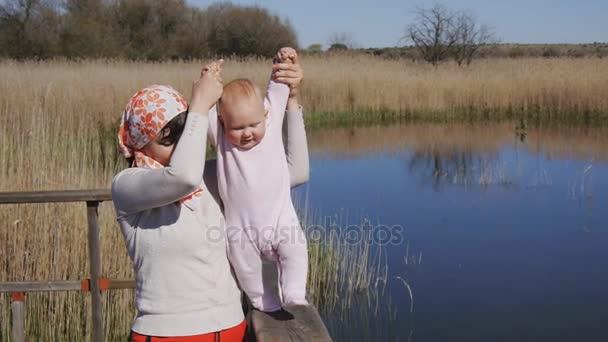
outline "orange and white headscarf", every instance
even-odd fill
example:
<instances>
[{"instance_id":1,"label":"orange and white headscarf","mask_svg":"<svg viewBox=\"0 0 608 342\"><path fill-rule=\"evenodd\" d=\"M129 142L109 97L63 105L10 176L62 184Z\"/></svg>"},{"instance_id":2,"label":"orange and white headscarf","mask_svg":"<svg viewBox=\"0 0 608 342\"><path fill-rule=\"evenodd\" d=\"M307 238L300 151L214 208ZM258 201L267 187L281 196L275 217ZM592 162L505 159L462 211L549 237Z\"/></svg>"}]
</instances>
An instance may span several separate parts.
<instances>
[{"instance_id":1,"label":"orange and white headscarf","mask_svg":"<svg viewBox=\"0 0 608 342\"><path fill-rule=\"evenodd\" d=\"M123 113L118 136L119 143L118 147L120 152L127 158L134 158L133 166L152 169L165 167L160 163L142 152L142 148L152 140L168 122L181 113L187 111L188 107L187 103L181 94L171 87L162 85L152 85L137 92L128 103ZM179 201L189 206L189 200L201 197L202 190L200 186L195 192Z\"/></svg>"}]
</instances>

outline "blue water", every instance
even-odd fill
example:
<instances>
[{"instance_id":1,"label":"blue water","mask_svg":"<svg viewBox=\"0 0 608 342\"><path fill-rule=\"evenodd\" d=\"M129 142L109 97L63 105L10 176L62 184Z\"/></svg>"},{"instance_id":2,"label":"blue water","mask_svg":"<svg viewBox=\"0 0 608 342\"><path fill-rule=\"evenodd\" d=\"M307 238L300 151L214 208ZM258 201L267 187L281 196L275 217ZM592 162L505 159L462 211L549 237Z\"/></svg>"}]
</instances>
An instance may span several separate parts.
<instances>
[{"instance_id":1,"label":"blue water","mask_svg":"<svg viewBox=\"0 0 608 342\"><path fill-rule=\"evenodd\" d=\"M307 188L299 189L297 195L307 194L311 207L323 215L332 215L337 212L348 212L349 221L356 222L365 216L384 225L403 227L404 238L401 244L384 244L389 270L388 288L391 301L397 312L396 317L363 317L385 330L388 319L391 333L381 339L407 341L411 333L411 341L608 341L608 239L608 162L590 155L562 157L531 152L531 148L515 138L494 151L452 148L449 153L417 150L407 144L398 150L370 152L344 157L338 152L317 151L311 154L311 178ZM363 340L354 322L343 322L344 331L331 333L343 340ZM407 280L414 294L414 313L409 315L410 296L397 276ZM405 266L406 242L411 254L419 264Z\"/></svg>"}]
</instances>

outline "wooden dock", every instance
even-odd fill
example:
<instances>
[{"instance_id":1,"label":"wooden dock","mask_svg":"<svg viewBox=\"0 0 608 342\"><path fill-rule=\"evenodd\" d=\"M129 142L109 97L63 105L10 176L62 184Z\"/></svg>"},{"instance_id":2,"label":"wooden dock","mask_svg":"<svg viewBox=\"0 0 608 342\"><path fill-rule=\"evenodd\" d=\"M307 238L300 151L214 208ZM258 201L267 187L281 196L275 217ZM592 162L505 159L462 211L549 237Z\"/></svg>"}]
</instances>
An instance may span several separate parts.
<instances>
[{"instance_id":1,"label":"wooden dock","mask_svg":"<svg viewBox=\"0 0 608 342\"><path fill-rule=\"evenodd\" d=\"M92 322L91 341L96 342L104 342L102 292L117 289L131 289L135 287L135 281L131 279L109 279L102 276L101 271L101 245L98 220L98 204L105 201L111 201L111 193L109 189L95 189L91 190L28 192L10 192L0 193L0 204L74 202L81 202L86 203L88 231L89 278L77 280L36 281L14 282L0 282L0 293L10 293L11 301L11 336L13 342L22 342L28 340L25 329L25 302L27 293L34 292L78 291L88 292L91 296ZM249 310L248 317L254 339L261 342L280 341L331 341L329 334L316 308L312 305L287 307L282 311L270 314L254 310ZM265 272L276 281L276 269L265 263ZM0 327L3 318L0 310ZM0 330L0 337L7 333ZM275 288L275 294L278 295L278 289Z\"/></svg>"}]
</instances>

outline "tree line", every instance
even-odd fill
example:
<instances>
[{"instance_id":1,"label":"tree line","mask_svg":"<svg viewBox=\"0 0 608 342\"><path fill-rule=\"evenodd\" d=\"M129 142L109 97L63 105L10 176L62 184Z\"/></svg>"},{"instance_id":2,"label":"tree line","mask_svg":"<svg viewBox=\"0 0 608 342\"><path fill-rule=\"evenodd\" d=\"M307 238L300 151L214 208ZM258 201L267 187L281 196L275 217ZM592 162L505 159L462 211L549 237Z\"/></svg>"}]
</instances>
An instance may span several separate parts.
<instances>
[{"instance_id":1,"label":"tree line","mask_svg":"<svg viewBox=\"0 0 608 342\"><path fill-rule=\"evenodd\" d=\"M282 46L297 46L296 34L290 23L258 6L241 6L228 3L214 4L204 9L190 6L183 0L5 0L0 2L0 56L19 59L32 58L44 59L60 56L70 58L122 58L138 60L157 60L203 58L215 56L248 56L252 55L271 56Z\"/></svg>"}]
</instances>

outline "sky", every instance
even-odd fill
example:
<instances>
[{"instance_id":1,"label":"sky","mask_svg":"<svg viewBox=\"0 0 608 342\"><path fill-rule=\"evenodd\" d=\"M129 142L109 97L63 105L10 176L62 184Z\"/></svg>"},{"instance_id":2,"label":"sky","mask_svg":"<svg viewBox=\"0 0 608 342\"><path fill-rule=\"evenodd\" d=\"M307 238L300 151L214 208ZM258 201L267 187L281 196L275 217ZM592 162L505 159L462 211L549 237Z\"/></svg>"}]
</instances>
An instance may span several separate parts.
<instances>
[{"instance_id":1,"label":"sky","mask_svg":"<svg viewBox=\"0 0 608 342\"><path fill-rule=\"evenodd\" d=\"M332 34L346 33L358 47L380 47L401 46L405 44L400 38L404 35L405 28L413 19L413 11L419 6L430 7L437 1L433 0L382 0L372 1L350 0L235 0L231 3L242 5L257 5L269 9L272 13L289 20L296 31L300 47L306 47L311 44L319 43L327 47ZM477 17L479 22L490 26L499 40L504 43L575 43L608 42L608 0L446 0L441 3L452 9L464 9L472 11ZM204 8L217 1L201 0L188 0L189 4Z\"/></svg>"}]
</instances>

